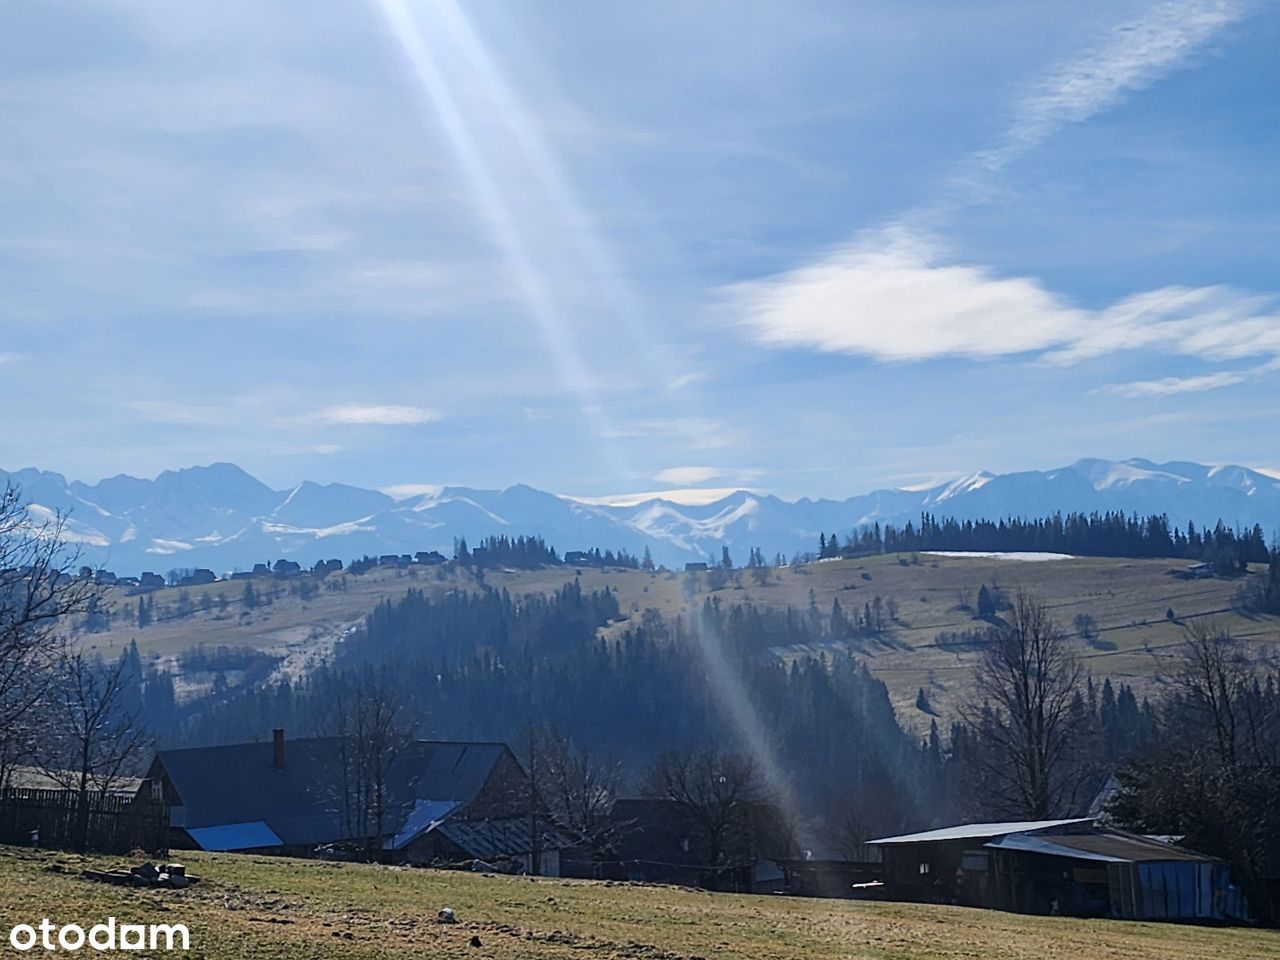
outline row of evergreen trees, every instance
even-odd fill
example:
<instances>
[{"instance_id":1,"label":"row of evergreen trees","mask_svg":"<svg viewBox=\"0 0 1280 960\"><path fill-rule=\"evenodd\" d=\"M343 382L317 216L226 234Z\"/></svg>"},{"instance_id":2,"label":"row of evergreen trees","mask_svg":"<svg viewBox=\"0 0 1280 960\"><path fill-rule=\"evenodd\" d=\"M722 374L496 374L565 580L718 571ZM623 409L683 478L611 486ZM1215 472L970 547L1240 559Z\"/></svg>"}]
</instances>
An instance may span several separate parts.
<instances>
[{"instance_id":1,"label":"row of evergreen trees","mask_svg":"<svg viewBox=\"0 0 1280 960\"><path fill-rule=\"evenodd\" d=\"M1268 563L1269 551L1261 525L1245 531L1234 530L1219 521L1211 530L1188 523L1184 530L1171 525L1167 515L1138 516L1116 512L1055 514L1040 519L960 520L923 513L919 525L909 522L901 528L877 523L860 529L848 537L843 548L838 545L836 535L820 535L819 557L937 550L1051 552L1085 556L1151 558L1183 558L1220 563L1225 573L1243 569L1243 563Z\"/></svg>"}]
</instances>

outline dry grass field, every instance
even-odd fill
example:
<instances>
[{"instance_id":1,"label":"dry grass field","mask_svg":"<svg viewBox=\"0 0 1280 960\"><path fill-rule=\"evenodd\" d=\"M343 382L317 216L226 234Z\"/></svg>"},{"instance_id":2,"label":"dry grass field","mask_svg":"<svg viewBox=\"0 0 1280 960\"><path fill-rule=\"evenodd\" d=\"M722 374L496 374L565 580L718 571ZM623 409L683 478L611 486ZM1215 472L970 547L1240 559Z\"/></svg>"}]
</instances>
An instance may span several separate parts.
<instances>
[{"instance_id":1,"label":"dry grass field","mask_svg":"<svg viewBox=\"0 0 1280 960\"><path fill-rule=\"evenodd\" d=\"M935 711L945 718L972 674L974 652L936 643L939 632L961 632L983 626L961 602L974 603L980 585L998 585L1007 595L1022 587L1044 598L1068 633L1079 613L1095 618L1099 635L1090 643L1077 636L1073 641L1094 678L1128 682L1143 691L1158 683L1190 622L1212 620L1258 646L1280 643L1280 619L1244 617L1232 608L1240 579L1186 580L1171 574L1186 565L1179 561L1084 558L1038 562L978 557L946 557L924 554L827 561L773 571L763 586L744 570L713 594L725 605L744 603L807 608L811 597L825 616L836 597L848 612L879 598L896 602L898 615L883 639L863 641L855 649L888 686L904 724L926 729L931 718L915 708L917 689L924 688ZM168 656L195 645L246 645L287 656L290 669L302 669L310 657L322 655L381 600L399 598L410 588L435 592L475 586L469 573L451 573L445 580L430 569L417 572L375 570L361 576L338 575L345 589L321 589L308 601L289 595L247 611L242 602L244 586L237 581L187 589L194 604L205 594L227 596L229 607L150 625L144 630L118 620L115 630L91 638L104 652L118 650L135 638L145 655ZM619 633L646 608L671 616L708 597L708 575L560 567L488 574L485 582L516 594L554 590L579 573L584 589L612 588L618 594L625 619L607 629ZM155 593L156 603L175 603L176 589ZM136 603L136 598L115 596L118 609ZM783 650L782 656L801 655L804 650Z\"/></svg>"},{"instance_id":2,"label":"dry grass field","mask_svg":"<svg viewBox=\"0 0 1280 960\"><path fill-rule=\"evenodd\" d=\"M190 957L216 960L330 958L594 958L598 960L798 960L802 958L857 958L861 960L1078 960L1083 957L1111 960L1280 960L1280 935L1273 931L1031 917L953 907L714 894L680 888L510 877L230 855L191 854L183 862L203 881L184 891L145 892L93 883L78 877L83 866L116 863L106 859L0 848L0 951L8 950L8 931L18 923L90 926L114 916L118 923L184 924L190 929ZM453 907L458 923L442 925L434 919L441 906Z\"/></svg>"}]
</instances>

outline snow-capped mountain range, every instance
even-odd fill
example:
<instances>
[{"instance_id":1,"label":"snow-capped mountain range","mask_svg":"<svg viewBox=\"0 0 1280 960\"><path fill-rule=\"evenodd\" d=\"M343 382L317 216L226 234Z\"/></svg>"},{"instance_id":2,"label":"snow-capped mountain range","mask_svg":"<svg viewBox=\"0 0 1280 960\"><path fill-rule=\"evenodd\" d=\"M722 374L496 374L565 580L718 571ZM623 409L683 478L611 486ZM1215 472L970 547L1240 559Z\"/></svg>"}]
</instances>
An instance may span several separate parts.
<instances>
[{"instance_id":1,"label":"snow-capped mountain range","mask_svg":"<svg viewBox=\"0 0 1280 960\"><path fill-rule=\"evenodd\" d=\"M996 475L984 472L925 488L882 490L844 500L787 500L740 490L706 505L687 505L656 497L631 506L589 504L517 484L499 492L455 487L403 499L352 486L304 482L289 491L275 491L233 464L223 463L164 472L152 481L119 475L90 485L31 468L0 476L19 485L34 517L68 515L67 535L79 545L84 561L122 574L206 566L221 574L285 556L308 565L316 560L436 549L449 554L456 536L474 543L491 534L539 535L559 550L623 548L639 556L647 546L657 562L671 565L718 555L724 544L742 561L750 547L760 547L767 556L813 550L820 533L841 532L874 522L903 524L927 511L940 518L1040 517L1056 512L1121 510L1127 513L1167 513L1174 523L1261 525L1270 540L1280 529L1280 479L1244 467L1086 459L1060 469Z\"/></svg>"}]
</instances>

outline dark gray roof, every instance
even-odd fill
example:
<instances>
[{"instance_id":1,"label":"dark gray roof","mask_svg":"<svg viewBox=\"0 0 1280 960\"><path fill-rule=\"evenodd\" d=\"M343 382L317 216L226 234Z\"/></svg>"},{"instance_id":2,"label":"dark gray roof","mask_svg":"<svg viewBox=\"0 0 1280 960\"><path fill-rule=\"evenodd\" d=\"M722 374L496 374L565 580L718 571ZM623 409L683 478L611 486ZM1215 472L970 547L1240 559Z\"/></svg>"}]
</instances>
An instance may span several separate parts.
<instances>
[{"instance_id":1,"label":"dark gray roof","mask_svg":"<svg viewBox=\"0 0 1280 960\"><path fill-rule=\"evenodd\" d=\"M1167 843L1141 836L1117 832L1098 832L1098 833L1063 835L1031 835L1019 834L1005 836L984 845L997 850L1011 850L1102 862L1156 862L1179 861L1210 862L1213 858Z\"/></svg>"},{"instance_id":2,"label":"dark gray roof","mask_svg":"<svg viewBox=\"0 0 1280 960\"><path fill-rule=\"evenodd\" d=\"M340 812L343 792L338 758L341 741L337 738L308 738L285 741L285 769L274 769L272 742L161 751L156 759L179 794L184 811L183 825L189 830L261 822L286 845L313 845L347 839ZM385 829L392 834L422 801L450 801L460 805L474 798L508 748L500 743L421 741L410 744L394 761L388 774L389 822Z\"/></svg>"},{"instance_id":3,"label":"dark gray roof","mask_svg":"<svg viewBox=\"0 0 1280 960\"><path fill-rule=\"evenodd\" d=\"M531 825L528 818L510 818L506 819L482 820L447 819L434 829L477 859L488 860L511 856L522 856L531 852ZM546 851L566 849L572 846L572 841L553 827L543 822L540 826L542 849Z\"/></svg>"},{"instance_id":4,"label":"dark gray roof","mask_svg":"<svg viewBox=\"0 0 1280 960\"><path fill-rule=\"evenodd\" d=\"M1054 820L1009 822L973 823L911 834L871 840L869 844L886 845L975 839L988 839L1013 834L1034 832L1092 822L1092 817Z\"/></svg>"}]
</instances>

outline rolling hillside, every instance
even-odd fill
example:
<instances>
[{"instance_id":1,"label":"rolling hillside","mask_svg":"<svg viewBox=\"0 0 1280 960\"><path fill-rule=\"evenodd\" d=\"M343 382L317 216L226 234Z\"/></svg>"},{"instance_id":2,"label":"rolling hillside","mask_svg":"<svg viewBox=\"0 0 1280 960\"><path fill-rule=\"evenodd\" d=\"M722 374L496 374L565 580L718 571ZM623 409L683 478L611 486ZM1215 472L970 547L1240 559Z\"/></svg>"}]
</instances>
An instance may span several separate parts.
<instances>
[{"instance_id":1,"label":"rolling hillside","mask_svg":"<svg viewBox=\"0 0 1280 960\"><path fill-rule=\"evenodd\" d=\"M1073 633L1076 615L1087 614L1097 620L1097 637L1072 641L1091 673L1148 689L1169 669L1168 657L1181 641L1186 623L1212 619L1253 644L1280 644L1280 619L1244 617L1232 607L1241 579L1187 580L1172 574L1186 565L1178 561L1087 558L1039 561L977 556L960 557L920 554L916 563L909 554L827 561L772 571L763 586L747 571L738 571L725 586L711 592L706 574L563 567L490 573L485 582L516 594L553 591L578 574L585 590L608 586L617 593L626 618L606 628L606 634L622 632L648 608L670 616L713 597L723 605L748 603L807 610L811 602L827 617L836 599L845 610L861 609L878 597L897 606L897 618L887 622L883 636L859 641L851 646L887 684L903 724L925 730L933 717L916 708L916 692L923 687L935 713L945 719L969 682L976 652L964 646L939 642L939 635L983 628L969 607L981 585L996 586L1008 594L1022 587L1046 599L1063 628ZM196 645L252 646L286 657L285 669L295 673L323 654L381 600L398 598L411 588L432 592L476 588L469 572L409 569L377 569L361 576L339 575L307 601L284 591L274 602L245 609L242 582L217 583L185 590L194 605L205 595L226 597L228 606L136 628L132 612L138 600L117 591L111 599L121 613L112 631L88 636L103 651L118 650L135 638L145 657L169 656ZM175 605L179 590L167 589L152 595L161 607ZM778 650L783 657L815 651Z\"/></svg>"}]
</instances>

